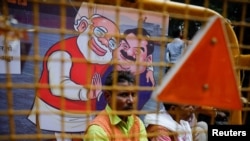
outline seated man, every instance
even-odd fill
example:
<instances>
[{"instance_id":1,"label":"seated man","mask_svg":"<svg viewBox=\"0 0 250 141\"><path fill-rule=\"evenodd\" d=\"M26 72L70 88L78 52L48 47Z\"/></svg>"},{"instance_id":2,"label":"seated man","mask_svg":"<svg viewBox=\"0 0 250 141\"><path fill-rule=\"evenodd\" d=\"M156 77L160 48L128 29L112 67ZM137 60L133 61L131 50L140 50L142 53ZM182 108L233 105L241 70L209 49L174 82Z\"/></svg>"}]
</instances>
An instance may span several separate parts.
<instances>
[{"instance_id":1,"label":"seated man","mask_svg":"<svg viewBox=\"0 0 250 141\"><path fill-rule=\"evenodd\" d=\"M160 111L159 114L148 114L146 115L144 120L147 127L148 137L149 135L149 140L154 141L162 140L171 141L207 141L207 133L208 126L206 122L200 121L198 122L194 113L196 109L194 106L186 105L180 105L166 104L166 110L168 111ZM149 133L154 133L151 137Z\"/></svg>"},{"instance_id":2,"label":"seated man","mask_svg":"<svg viewBox=\"0 0 250 141\"><path fill-rule=\"evenodd\" d=\"M143 123L138 116L131 113L136 108L134 104L137 98L137 93L133 87L136 84L134 75L127 71L119 71L116 73L110 73L105 82L103 93L107 101L107 104L104 110L101 111L90 124L87 129L84 137L84 141L97 141L125 140L148 141L145 127ZM111 91L110 87L110 86L117 89ZM106 86L109 86L109 90Z\"/></svg>"},{"instance_id":3,"label":"seated man","mask_svg":"<svg viewBox=\"0 0 250 141\"><path fill-rule=\"evenodd\" d=\"M184 120L188 122L194 134L193 133L193 137L194 141L206 141L207 139L207 134L208 126L206 122L202 121L197 121L197 116L196 118L195 112L198 108L198 107L190 105L171 105L171 107L169 108L175 109L173 110L177 111L176 118L177 122L180 122L180 120ZM169 109L168 110L169 112Z\"/></svg>"}]
</instances>

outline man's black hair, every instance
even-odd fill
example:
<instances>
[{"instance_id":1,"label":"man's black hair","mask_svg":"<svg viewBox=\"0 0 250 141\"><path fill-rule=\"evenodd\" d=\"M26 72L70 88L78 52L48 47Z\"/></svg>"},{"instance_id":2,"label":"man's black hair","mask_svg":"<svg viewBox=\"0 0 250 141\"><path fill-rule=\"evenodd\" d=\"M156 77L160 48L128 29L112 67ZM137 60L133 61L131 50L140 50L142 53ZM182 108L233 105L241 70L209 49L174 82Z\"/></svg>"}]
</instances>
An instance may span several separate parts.
<instances>
[{"instance_id":1,"label":"man's black hair","mask_svg":"<svg viewBox=\"0 0 250 141\"><path fill-rule=\"evenodd\" d=\"M117 77L117 83L122 82L126 82L133 83L134 85L135 81L135 76L129 71L117 71L117 72L116 74L113 70L107 77L104 85L108 86L112 86L114 82L114 78Z\"/></svg>"},{"instance_id":2,"label":"man's black hair","mask_svg":"<svg viewBox=\"0 0 250 141\"><path fill-rule=\"evenodd\" d=\"M179 28L175 28L177 29L174 29L172 33L173 37L173 38L177 38L180 37L181 30Z\"/></svg>"},{"instance_id":3,"label":"man's black hair","mask_svg":"<svg viewBox=\"0 0 250 141\"><path fill-rule=\"evenodd\" d=\"M146 29L142 28L141 31L141 35L145 37L144 38L148 37L149 39L147 39L147 55L149 55L153 53L154 51L154 42L151 40L150 39L150 35L147 31ZM132 29L128 29L124 31L124 34L125 36L131 33L137 36L140 34L140 28L134 28Z\"/></svg>"}]
</instances>

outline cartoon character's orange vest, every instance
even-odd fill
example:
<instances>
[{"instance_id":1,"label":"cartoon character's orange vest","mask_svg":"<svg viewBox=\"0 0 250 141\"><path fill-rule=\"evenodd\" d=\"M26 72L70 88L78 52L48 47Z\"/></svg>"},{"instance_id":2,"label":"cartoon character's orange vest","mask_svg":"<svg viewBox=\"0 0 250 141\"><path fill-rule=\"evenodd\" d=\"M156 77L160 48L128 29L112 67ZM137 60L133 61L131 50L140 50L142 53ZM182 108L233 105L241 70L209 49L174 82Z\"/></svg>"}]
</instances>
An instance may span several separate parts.
<instances>
[{"instance_id":1,"label":"cartoon character's orange vest","mask_svg":"<svg viewBox=\"0 0 250 141\"><path fill-rule=\"evenodd\" d=\"M107 135L110 139L110 141L139 141L139 136L138 138L140 131L140 124L139 120L141 120L136 116L134 116L135 121L129 132L128 136L123 133L122 132L117 126L113 126L110 121L108 114L104 109L93 121L92 120L89 126L91 125L95 125L96 124L103 128Z\"/></svg>"}]
</instances>

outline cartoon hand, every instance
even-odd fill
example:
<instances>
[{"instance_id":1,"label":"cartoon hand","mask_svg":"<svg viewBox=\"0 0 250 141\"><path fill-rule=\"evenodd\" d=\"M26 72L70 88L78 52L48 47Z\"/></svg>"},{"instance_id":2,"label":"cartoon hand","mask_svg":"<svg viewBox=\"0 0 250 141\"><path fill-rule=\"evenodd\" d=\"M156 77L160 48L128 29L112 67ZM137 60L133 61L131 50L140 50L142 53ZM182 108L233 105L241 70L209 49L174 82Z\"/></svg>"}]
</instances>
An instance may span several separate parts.
<instances>
[{"instance_id":1,"label":"cartoon hand","mask_svg":"<svg viewBox=\"0 0 250 141\"><path fill-rule=\"evenodd\" d=\"M150 80L153 86L155 85L154 75L153 77L153 71L149 70L148 70L146 74L146 77L148 83Z\"/></svg>"},{"instance_id":2,"label":"cartoon hand","mask_svg":"<svg viewBox=\"0 0 250 141\"><path fill-rule=\"evenodd\" d=\"M94 99L98 97L102 92L102 88L101 75L97 73L96 72L93 76L90 90L88 96L89 99Z\"/></svg>"}]
</instances>

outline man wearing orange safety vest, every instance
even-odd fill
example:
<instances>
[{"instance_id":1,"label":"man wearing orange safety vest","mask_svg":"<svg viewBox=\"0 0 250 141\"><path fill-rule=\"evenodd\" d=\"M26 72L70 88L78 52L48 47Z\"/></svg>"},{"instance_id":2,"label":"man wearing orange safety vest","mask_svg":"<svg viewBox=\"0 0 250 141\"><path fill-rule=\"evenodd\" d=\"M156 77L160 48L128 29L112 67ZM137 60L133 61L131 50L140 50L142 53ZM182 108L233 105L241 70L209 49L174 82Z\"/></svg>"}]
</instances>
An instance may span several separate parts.
<instances>
[{"instance_id":1,"label":"man wearing orange safety vest","mask_svg":"<svg viewBox=\"0 0 250 141\"><path fill-rule=\"evenodd\" d=\"M137 94L133 87L134 87L136 83L134 75L128 71L119 71L116 73L110 73L105 82L104 86L112 86L121 87L114 91L110 89L106 89L102 91L107 101L107 104L104 110L101 111L97 116L90 124L87 129L84 137L84 141L95 141L99 140L106 141L148 141L145 127L143 123L138 116L132 114L132 110L136 107L134 105L137 98ZM114 77L117 77L117 81L114 81ZM127 88L131 87L131 89Z\"/></svg>"}]
</instances>

